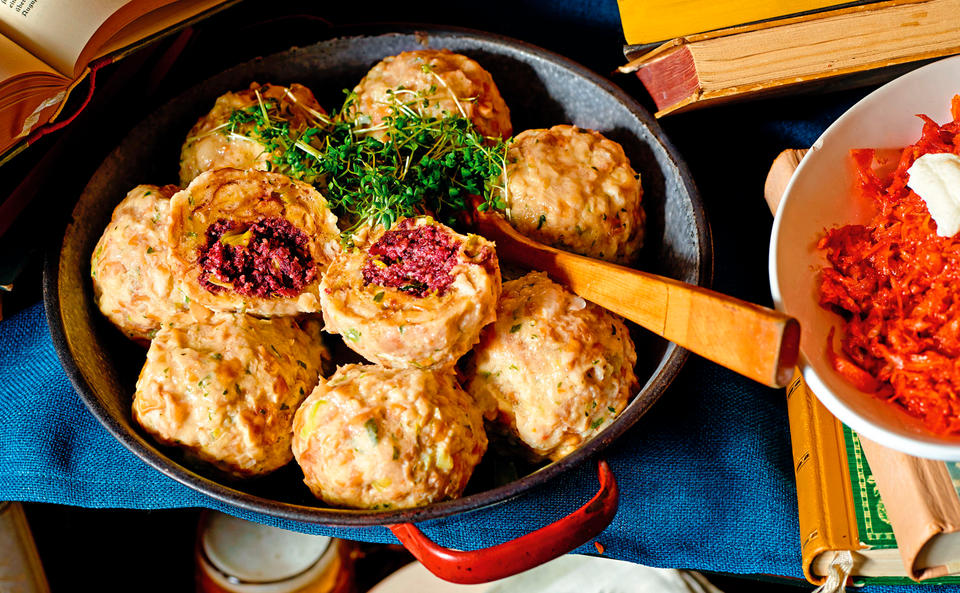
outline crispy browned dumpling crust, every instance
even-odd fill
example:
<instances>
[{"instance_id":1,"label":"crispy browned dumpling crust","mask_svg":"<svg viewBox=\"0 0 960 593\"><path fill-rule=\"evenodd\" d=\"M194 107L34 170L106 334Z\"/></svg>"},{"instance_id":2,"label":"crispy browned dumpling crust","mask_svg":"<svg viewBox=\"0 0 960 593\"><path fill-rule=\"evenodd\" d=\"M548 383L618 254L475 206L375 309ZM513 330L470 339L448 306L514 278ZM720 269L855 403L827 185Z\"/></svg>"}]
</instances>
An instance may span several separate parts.
<instances>
[{"instance_id":1,"label":"crispy browned dumpling crust","mask_svg":"<svg viewBox=\"0 0 960 593\"><path fill-rule=\"evenodd\" d=\"M340 368L329 380L322 380L296 413L293 431L293 452L305 475L305 483L317 497L332 505L367 509L415 507L459 496L488 445L481 414L472 400L457 384L451 371L425 371L414 369L390 369L369 365L349 365Z\"/></svg>"}]
</instances>

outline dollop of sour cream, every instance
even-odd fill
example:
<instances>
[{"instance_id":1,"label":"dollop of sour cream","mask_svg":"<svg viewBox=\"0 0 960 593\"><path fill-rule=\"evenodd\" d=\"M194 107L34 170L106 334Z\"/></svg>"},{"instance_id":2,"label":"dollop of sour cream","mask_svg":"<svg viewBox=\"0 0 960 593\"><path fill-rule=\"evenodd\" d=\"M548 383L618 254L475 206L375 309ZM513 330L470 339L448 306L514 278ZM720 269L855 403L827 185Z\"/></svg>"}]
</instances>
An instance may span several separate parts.
<instances>
[{"instance_id":1,"label":"dollop of sour cream","mask_svg":"<svg viewBox=\"0 0 960 593\"><path fill-rule=\"evenodd\" d=\"M950 153L925 154L918 158L908 170L909 179L907 186L917 194L926 204L931 216L937 224L937 235L945 237L953 237L960 229L960 156Z\"/></svg>"}]
</instances>

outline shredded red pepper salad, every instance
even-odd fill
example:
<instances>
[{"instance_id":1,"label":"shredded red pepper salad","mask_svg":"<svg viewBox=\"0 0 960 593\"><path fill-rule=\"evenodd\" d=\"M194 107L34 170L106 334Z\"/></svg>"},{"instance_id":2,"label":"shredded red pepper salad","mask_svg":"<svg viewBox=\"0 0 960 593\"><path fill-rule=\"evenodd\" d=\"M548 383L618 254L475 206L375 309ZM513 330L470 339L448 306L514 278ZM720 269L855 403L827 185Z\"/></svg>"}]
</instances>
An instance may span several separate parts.
<instances>
[{"instance_id":1,"label":"shredded red pepper salad","mask_svg":"<svg viewBox=\"0 0 960 593\"><path fill-rule=\"evenodd\" d=\"M923 153L960 153L960 94L951 103L952 122L941 125L921 115L924 124L919 142L904 148L894 169L885 171L876 151L869 149L851 151L862 196L872 198L879 211L867 225L851 225L828 230L818 244L833 267L823 269L820 281L820 305L844 316L841 353L834 352L832 328L828 338L827 351L835 369L857 388L892 402L923 421L926 427L935 434L960 434L960 235L941 238L923 200L907 187L907 170Z\"/></svg>"}]
</instances>

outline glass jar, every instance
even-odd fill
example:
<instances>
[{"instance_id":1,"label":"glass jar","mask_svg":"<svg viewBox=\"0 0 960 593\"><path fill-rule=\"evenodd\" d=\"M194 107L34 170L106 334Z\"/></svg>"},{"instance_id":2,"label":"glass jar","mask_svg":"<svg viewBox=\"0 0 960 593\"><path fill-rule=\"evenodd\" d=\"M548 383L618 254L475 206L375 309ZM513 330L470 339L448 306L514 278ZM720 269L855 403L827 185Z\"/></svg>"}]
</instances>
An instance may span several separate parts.
<instances>
[{"instance_id":1,"label":"glass jar","mask_svg":"<svg viewBox=\"0 0 960 593\"><path fill-rule=\"evenodd\" d=\"M353 593L353 545L345 541L327 537L303 534L247 521L214 511L207 511L201 516L195 552L196 572L196 590L200 593Z\"/></svg>"}]
</instances>

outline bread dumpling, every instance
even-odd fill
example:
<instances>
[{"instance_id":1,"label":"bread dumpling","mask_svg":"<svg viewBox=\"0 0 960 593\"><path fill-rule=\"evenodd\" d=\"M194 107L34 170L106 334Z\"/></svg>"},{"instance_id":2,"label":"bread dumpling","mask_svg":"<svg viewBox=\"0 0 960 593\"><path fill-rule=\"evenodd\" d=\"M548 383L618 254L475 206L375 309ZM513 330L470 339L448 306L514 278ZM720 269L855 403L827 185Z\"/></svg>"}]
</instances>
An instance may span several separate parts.
<instances>
[{"instance_id":1,"label":"bread dumpling","mask_svg":"<svg viewBox=\"0 0 960 593\"><path fill-rule=\"evenodd\" d=\"M388 230L379 227L335 259L322 280L320 296L326 331L340 334L348 346L372 362L391 367L433 369L450 367L477 342L481 329L492 321L501 286L498 260L492 243L476 235L462 235L428 217L403 219Z\"/></svg>"},{"instance_id":2,"label":"bread dumpling","mask_svg":"<svg viewBox=\"0 0 960 593\"><path fill-rule=\"evenodd\" d=\"M483 331L467 367L464 387L485 410L485 415L504 431L525 445L532 458L559 459L569 454L610 425L626 406L637 387L635 372L636 352L626 327L618 316L572 293L540 272L532 272L521 278L504 283L502 295L497 308L497 320Z\"/></svg>"},{"instance_id":3,"label":"bread dumpling","mask_svg":"<svg viewBox=\"0 0 960 593\"><path fill-rule=\"evenodd\" d=\"M509 137L512 133L509 110L490 74L472 58L443 49L426 49L406 52L385 58L373 67L354 89L355 101L347 107L346 118L357 120L366 126L376 129L389 117L396 114L396 104L402 104L428 118L464 117L472 121L480 135L497 139Z\"/></svg>"},{"instance_id":4,"label":"bread dumpling","mask_svg":"<svg viewBox=\"0 0 960 593\"><path fill-rule=\"evenodd\" d=\"M507 192L504 198L509 223L525 236L560 249L620 264L628 264L635 260L643 243L646 216L642 204L643 192L639 176L631 166L621 145L595 131L568 125L560 125L547 129L525 130L510 142L506 157Z\"/></svg>"},{"instance_id":5,"label":"bread dumpling","mask_svg":"<svg viewBox=\"0 0 960 593\"><path fill-rule=\"evenodd\" d=\"M460 496L487 447L482 416L469 397L457 384L452 371L426 371L414 369L391 369L370 365L346 365L327 380L322 380L296 413L293 429L293 452L305 475L305 482L314 495L331 505L367 509L403 508L420 506Z\"/></svg>"},{"instance_id":6,"label":"bread dumpling","mask_svg":"<svg viewBox=\"0 0 960 593\"><path fill-rule=\"evenodd\" d=\"M299 160L308 165L312 164L310 156L305 152L293 152L294 162L288 162L283 146L292 144L311 128L321 129L329 120L309 88L295 83L288 87L268 84L261 86L253 82L248 90L229 92L217 98L212 110L198 120L189 133L181 149L180 166L180 186L185 186L201 173L221 168L253 169L278 172L312 183L315 179L310 167L301 167Z\"/></svg>"},{"instance_id":7,"label":"bread dumpling","mask_svg":"<svg viewBox=\"0 0 960 593\"><path fill-rule=\"evenodd\" d=\"M239 477L262 475L284 466L292 459L291 430L294 415L299 405L318 383L323 364L329 357L320 339L319 323L312 321L299 322L292 318L259 319L241 314L213 313L204 322L160 329L151 345L137 383L132 415L142 427L161 442L183 448L193 455Z\"/></svg>"},{"instance_id":8,"label":"bread dumpling","mask_svg":"<svg viewBox=\"0 0 960 593\"><path fill-rule=\"evenodd\" d=\"M91 259L91 273L95 302L103 314L129 338L140 341L149 341L164 322L186 312L189 308L182 294L177 291L169 260L169 243L168 234L170 197L178 190L176 186L139 185L132 189L114 210L111 220L93 251Z\"/></svg>"},{"instance_id":9,"label":"bread dumpling","mask_svg":"<svg viewBox=\"0 0 960 593\"><path fill-rule=\"evenodd\" d=\"M214 310L243 312L263 317L319 312L319 281L341 247L336 218L322 195L310 185L279 174L253 170L219 169L203 173L171 199L171 222L169 230L173 269L186 297Z\"/></svg>"}]
</instances>

